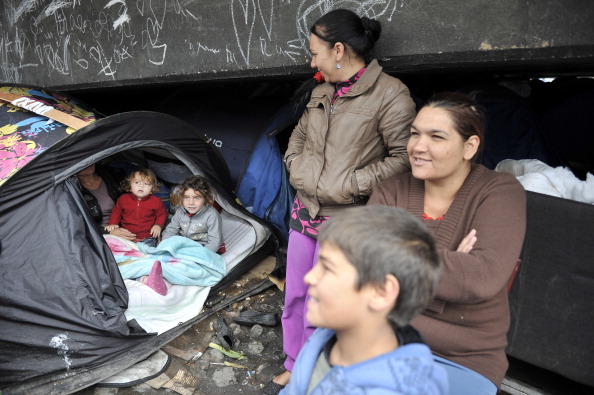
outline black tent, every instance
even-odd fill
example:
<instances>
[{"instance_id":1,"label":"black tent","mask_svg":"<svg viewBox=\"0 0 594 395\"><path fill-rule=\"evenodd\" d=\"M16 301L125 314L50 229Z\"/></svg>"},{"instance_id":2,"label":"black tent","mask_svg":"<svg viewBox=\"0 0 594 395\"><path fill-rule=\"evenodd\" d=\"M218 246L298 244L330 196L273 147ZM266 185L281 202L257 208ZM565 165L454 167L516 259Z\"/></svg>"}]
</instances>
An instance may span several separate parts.
<instances>
[{"instance_id":1,"label":"black tent","mask_svg":"<svg viewBox=\"0 0 594 395\"><path fill-rule=\"evenodd\" d=\"M217 191L217 200L228 213L239 217L252 228L255 238L250 249L219 283L218 288L227 285L269 253L274 245L269 227L235 203L228 169L223 159L192 126L171 116L150 112L130 112L99 119L71 99L55 93L26 88L0 87L0 94L9 93L7 101L13 99L12 94L26 98L15 105L0 102L0 279L0 387L3 393L67 393L83 388L109 376L144 358L188 328L193 322L187 322L159 335L148 333L127 320L124 313L128 306L128 293L112 254L86 208L74 176L79 171L96 162L123 152L139 157L148 156L160 162L169 162L192 173L205 175ZM79 130L50 119L49 107L73 120L93 121Z\"/></svg>"}]
</instances>

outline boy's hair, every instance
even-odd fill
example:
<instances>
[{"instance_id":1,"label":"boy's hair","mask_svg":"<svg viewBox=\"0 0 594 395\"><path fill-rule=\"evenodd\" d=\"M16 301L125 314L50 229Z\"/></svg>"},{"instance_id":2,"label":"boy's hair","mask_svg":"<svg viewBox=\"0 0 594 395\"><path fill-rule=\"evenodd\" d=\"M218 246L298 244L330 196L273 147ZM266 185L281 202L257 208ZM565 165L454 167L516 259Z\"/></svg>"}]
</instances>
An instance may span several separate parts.
<instances>
[{"instance_id":1,"label":"boy's hair","mask_svg":"<svg viewBox=\"0 0 594 395\"><path fill-rule=\"evenodd\" d=\"M356 268L358 275L357 290L367 284L383 284L388 273L394 275L400 283L400 291L394 307L387 317L390 322L397 327L403 327L426 307L437 288L441 273L441 263L435 247L434 239L422 222L403 209L389 206L363 206L350 209L335 217L330 218L321 228L318 239L320 243L329 243L340 249L348 261Z\"/></svg>"},{"instance_id":2,"label":"boy's hair","mask_svg":"<svg viewBox=\"0 0 594 395\"><path fill-rule=\"evenodd\" d=\"M133 178L138 174L143 180L147 179L152 184L152 188L151 192L155 193L159 191L161 186L156 176L150 169L144 168L139 168L132 171L122 182L122 190L125 192L131 192L131 182Z\"/></svg>"},{"instance_id":3,"label":"boy's hair","mask_svg":"<svg viewBox=\"0 0 594 395\"><path fill-rule=\"evenodd\" d=\"M207 203L208 204L212 205L214 201L214 196L211 188L207 180L202 176L198 175L194 175L188 177L175 189L170 198L171 204L175 206L180 206L183 201L183 196L186 191L191 188L195 191L203 195Z\"/></svg>"}]
</instances>

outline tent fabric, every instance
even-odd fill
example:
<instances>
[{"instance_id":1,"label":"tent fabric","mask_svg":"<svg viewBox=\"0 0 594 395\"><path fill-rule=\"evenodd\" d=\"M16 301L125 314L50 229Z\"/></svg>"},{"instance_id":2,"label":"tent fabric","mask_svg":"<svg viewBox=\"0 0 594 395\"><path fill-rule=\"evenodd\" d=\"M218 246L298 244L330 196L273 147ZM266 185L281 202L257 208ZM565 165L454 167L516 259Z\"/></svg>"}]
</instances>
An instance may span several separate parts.
<instances>
[{"instance_id":1,"label":"tent fabric","mask_svg":"<svg viewBox=\"0 0 594 395\"><path fill-rule=\"evenodd\" d=\"M287 176L276 134L296 123L304 110L305 104L300 105L294 102L284 103L283 101L267 99L246 99L231 96L194 100L187 99L196 95L194 91L182 89L164 100L159 106L159 110L184 120L200 128L211 144L219 150L229 167L237 198L246 209L258 217L270 222L276 227L278 236L285 242L288 238L288 222L293 196L292 186L286 181Z\"/></svg>"},{"instance_id":2,"label":"tent fabric","mask_svg":"<svg viewBox=\"0 0 594 395\"><path fill-rule=\"evenodd\" d=\"M20 199L21 204L2 214L0 269L2 284L0 291L0 346L2 350L0 385L23 381L38 375L67 370L81 366L91 366L105 362L128 348L140 344L148 334L134 334L123 313L127 306L128 295L119 271L87 210L83 209L84 202L73 193L74 185L67 181L36 197Z\"/></svg>"},{"instance_id":3,"label":"tent fabric","mask_svg":"<svg viewBox=\"0 0 594 395\"><path fill-rule=\"evenodd\" d=\"M229 169L234 188L240 180L258 139L266 128L271 118L282 105L279 101L256 99L247 100L237 97L226 95L222 97L200 97L191 89L182 89L175 92L161 102L157 108L159 112L169 114L187 122L200 130L204 137L222 156Z\"/></svg>"},{"instance_id":4,"label":"tent fabric","mask_svg":"<svg viewBox=\"0 0 594 395\"><path fill-rule=\"evenodd\" d=\"M128 304L128 293L114 258L92 219L79 191L75 174L93 163L119 152L136 149L164 152L184 164L193 174L203 174L216 189L218 197L237 209L242 209L234 203L230 174L223 159L192 126L174 117L152 112L131 112L100 119L77 131L52 123L54 127L31 130L31 124L48 124L35 113L15 128L14 115L21 111L0 113L0 159L5 161L12 142L25 142L27 158L8 157L10 163L15 164L2 180L0 187L0 326L0 372L0 387L3 393L26 392L63 393L92 384L146 357L187 328L188 322L161 335L146 333L132 321L127 321L124 313ZM256 230L261 239L254 244L269 247L269 231ZM244 272L254 263L250 255L242 263ZM252 255L267 254L263 247L258 250L254 247ZM257 223L264 230L267 225L250 218L252 225ZM236 266L235 275L242 270Z\"/></svg>"},{"instance_id":5,"label":"tent fabric","mask_svg":"<svg viewBox=\"0 0 594 395\"><path fill-rule=\"evenodd\" d=\"M277 111L259 138L248 159L238 184L236 193L241 202L257 216L266 219L278 228L284 240L288 240L289 218L294 197L294 192L288 181L288 176L283 161L276 135L291 125L297 123L305 108L305 104L299 105L294 102L289 102Z\"/></svg>"}]
</instances>

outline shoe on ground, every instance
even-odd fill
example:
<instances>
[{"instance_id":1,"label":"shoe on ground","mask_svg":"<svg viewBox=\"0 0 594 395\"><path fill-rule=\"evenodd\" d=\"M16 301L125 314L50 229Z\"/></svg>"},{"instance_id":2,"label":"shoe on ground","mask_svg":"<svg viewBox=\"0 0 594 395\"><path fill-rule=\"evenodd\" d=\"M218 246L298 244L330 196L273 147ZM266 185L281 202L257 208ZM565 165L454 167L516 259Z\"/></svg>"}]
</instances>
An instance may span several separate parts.
<instances>
[{"instance_id":1,"label":"shoe on ground","mask_svg":"<svg viewBox=\"0 0 594 395\"><path fill-rule=\"evenodd\" d=\"M248 326L252 326L258 324L262 326L273 327L278 325L279 319L278 314L272 313L265 313L253 310L246 310L241 312L238 316L233 319L237 324Z\"/></svg>"}]
</instances>

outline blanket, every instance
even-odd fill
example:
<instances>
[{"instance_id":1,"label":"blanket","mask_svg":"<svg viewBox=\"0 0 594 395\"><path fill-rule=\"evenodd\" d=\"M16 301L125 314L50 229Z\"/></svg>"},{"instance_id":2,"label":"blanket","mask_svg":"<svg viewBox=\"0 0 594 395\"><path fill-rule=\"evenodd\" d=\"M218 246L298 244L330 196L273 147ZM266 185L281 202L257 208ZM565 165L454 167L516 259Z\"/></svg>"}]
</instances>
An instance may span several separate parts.
<instances>
[{"instance_id":1,"label":"blanket","mask_svg":"<svg viewBox=\"0 0 594 395\"><path fill-rule=\"evenodd\" d=\"M199 243L181 236L174 236L164 240L155 247L150 247L142 243L134 243L118 237L106 235L105 239L115 258L124 279L135 279L150 273L155 261L161 261L163 277L172 284L201 286L210 287L219 282L226 273L226 264L224 258L204 247Z\"/></svg>"},{"instance_id":2,"label":"blanket","mask_svg":"<svg viewBox=\"0 0 594 395\"><path fill-rule=\"evenodd\" d=\"M587 174L586 180L580 180L572 173L570 169L563 167L551 167L540 161L533 159L529 159L515 160L507 159L500 162L495 169L497 171L510 173L516 177L526 190L567 199L594 204L594 176L590 173Z\"/></svg>"},{"instance_id":3,"label":"blanket","mask_svg":"<svg viewBox=\"0 0 594 395\"><path fill-rule=\"evenodd\" d=\"M125 283L129 296L128 309L124 312L127 320L135 319L140 326L146 331L161 334L175 327L179 324L194 318L199 314L203 307L205 301L209 294L211 287L173 285L168 291L166 295L161 295L152 290L148 286L137 281L126 279Z\"/></svg>"}]
</instances>

